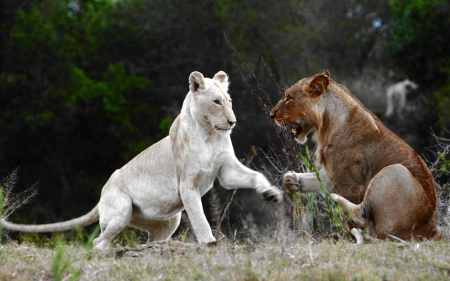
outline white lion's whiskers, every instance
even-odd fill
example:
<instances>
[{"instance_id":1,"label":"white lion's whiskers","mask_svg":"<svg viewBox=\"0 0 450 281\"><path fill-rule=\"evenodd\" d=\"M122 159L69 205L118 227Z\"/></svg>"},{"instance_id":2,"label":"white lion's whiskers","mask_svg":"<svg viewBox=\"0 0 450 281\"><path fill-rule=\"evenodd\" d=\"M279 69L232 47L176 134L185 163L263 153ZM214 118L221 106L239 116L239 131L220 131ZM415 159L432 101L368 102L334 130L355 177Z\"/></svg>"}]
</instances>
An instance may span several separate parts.
<instances>
[{"instance_id":1,"label":"white lion's whiskers","mask_svg":"<svg viewBox=\"0 0 450 281\"><path fill-rule=\"evenodd\" d=\"M229 122L227 122L221 121L223 122L219 122L214 125L212 125L212 128L217 131L223 130L222 131L230 130L233 128L227 123Z\"/></svg>"}]
</instances>

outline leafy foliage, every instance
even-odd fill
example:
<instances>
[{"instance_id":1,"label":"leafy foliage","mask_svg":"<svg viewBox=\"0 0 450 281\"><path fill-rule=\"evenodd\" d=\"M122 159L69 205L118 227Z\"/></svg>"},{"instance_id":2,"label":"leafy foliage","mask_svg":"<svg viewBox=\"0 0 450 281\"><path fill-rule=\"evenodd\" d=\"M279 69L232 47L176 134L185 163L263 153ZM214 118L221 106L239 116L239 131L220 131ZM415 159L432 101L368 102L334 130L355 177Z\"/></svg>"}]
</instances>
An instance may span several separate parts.
<instances>
[{"instance_id":1,"label":"leafy foliage","mask_svg":"<svg viewBox=\"0 0 450 281\"><path fill-rule=\"evenodd\" d=\"M107 56L104 50L124 39L113 34L116 24L113 16L116 6L112 1L82 1L78 5L70 1L46 1L42 5L33 7L29 12L18 11L16 26L11 30L9 42L6 46L9 57L6 61L6 70L0 81L2 120L0 127L4 135L0 142L9 157L14 157L13 165L22 165L25 174L36 181L42 179L42 174L48 174L41 183L42 196L49 199L48 204L58 206L58 198L68 201L74 192L87 194L88 198L96 197L96 193L91 191L93 187L100 187L107 173L120 166L133 151L132 157L141 150L141 137L155 142L154 134L160 131L157 123L152 126L143 126L145 119L153 119L160 110L148 103L142 102L142 98L150 94L145 92L153 84L149 78L130 73L124 60ZM63 213L71 213L79 203L64 205ZM57 167L53 173L38 168L50 166ZM138 36L131 25L129 33ZM62 188L48 188L62 185ZM29 153L30 148L34 150L33 154Z\"/></svg>"},{"instance_id":2,"label":"leafy foliage","mask_svg":"<svg viewBox=\"0 0 450 281\"><path fill-rule=\"evenodd\" d=\"M430 1L414 0L395 0L390 3L390 8L393 14L392 29L392 41L390 45L390 50L396 69L403 73L408 77L419 84L420 90L415 94L428 101L429 117L439 129L440 133L444 133L444 128L448 127L450 118L450 114L447 109L450 104L450 54L447 49L450 43L450 34L444 30L449 30L450 26L450 2L443 0L434 0Z\"/></svg>"},{"instance_id":3,"label":"leafy foliage","mask_svg":"<svg viewBox=\"0 0 450 281\"><path fill-rule=\"evenodd\" d=\"M349 234L349 227L348 222L350 221L349 217L345 215L342 207L332 199L331 194L330 187L326 185L320 175L318 170L314 164L314 160L310 152L308 147L305 147L304 155L300 155L302 163L303 172L314 172L320 183L321 190L319 199L315 194L303 194L294 196L294 201L295 203L294 208L297 210L306 210L309 223L308 231L312 234L316 231L322 231L322 234L326 235L335 232L339 233L341 235ZM301 213L297 213L298 219L301 219ZM300 200L300 196L307 200ZM322 219L323 216L326 220Z\"/></svg>"}]
</instances>

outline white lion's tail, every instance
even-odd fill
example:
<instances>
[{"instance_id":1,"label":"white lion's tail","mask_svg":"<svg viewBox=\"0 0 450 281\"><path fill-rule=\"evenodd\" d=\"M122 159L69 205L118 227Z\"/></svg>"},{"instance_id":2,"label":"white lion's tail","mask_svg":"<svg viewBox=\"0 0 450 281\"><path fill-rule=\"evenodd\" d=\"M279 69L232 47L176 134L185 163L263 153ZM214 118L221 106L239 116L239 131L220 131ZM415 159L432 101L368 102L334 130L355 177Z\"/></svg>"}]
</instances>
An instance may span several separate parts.
<instances>
[{"instance_id":1,"label":"white lion's tail","mask_svg":"<svg viewBox=\"0 0 450 281\"><path fill-rule=\"evenodd\" d=\"M46 224L36 225L16 224L0 218L0 222L4 229L11 231L26 232L57 232L69 230L73 229L77 226L82 227L93 223L99 220L98 205L91 210L91 211L84 215L80 217L66 221L62 222Z\"/></svg>"}]
</instances>

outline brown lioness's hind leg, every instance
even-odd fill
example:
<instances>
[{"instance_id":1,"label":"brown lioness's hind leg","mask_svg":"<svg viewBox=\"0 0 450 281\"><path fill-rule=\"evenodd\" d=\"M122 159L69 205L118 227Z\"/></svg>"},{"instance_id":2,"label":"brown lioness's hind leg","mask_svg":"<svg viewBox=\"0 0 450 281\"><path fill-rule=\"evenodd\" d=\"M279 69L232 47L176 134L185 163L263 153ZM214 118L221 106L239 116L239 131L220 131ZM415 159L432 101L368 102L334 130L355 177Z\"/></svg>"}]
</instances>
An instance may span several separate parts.
<instances>
[{"instance_id":1,"label":"brown lioness's hind leg","mask_svg":"<svg viewBox=\"0 0 450 281\"><path fill-rule=\"evenodd\" d=\"M418 239L431 239L440 237L440 233L437 226L436 217L436 210L433 203L426 201L428 197L423 188L407 169L403 165L395 164L383 168L370 182L365 193L364 199L362 203L358 205L352 203L341 196L334 194L332 196L350 215L353 221L360 227L366 227L372 220L376 238L383 239L387 238L388 233L399 238L409 240L413 238Z\"/></svg>"}]
</instances>

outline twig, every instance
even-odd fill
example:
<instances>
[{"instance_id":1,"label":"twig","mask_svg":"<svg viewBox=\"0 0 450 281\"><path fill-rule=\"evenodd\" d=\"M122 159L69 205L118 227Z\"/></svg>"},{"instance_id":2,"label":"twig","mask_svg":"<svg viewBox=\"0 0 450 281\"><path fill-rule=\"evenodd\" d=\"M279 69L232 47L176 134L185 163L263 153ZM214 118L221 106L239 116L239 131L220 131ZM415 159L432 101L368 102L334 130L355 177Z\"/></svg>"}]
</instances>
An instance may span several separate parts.
<instances>
[{"instance_id":1,"label":"twig","mask_svg":"<svg viewBox=\"0 0 450 281\"><path fill-rule=\"evenodd\" d=\"M287 169L282 170L278 169L277 165L274 164L271 160L269 156L261 149L259 150L264 154L265 158L269 161L273 168L275 168L277 171L278 172L281 174L284 174L282 173L286 172Z\"/></svg>"},{"instance_id":2,"label":"twig","mask_svg":"<svg viewBox=\"0 0 450 281\"><path fill-rule=\"evenodd\" d=\"M222 214L217 221L216 228L216 236L218 237L219 233L221 236L222 232L219 230L221 229L221 225L234 198L237 192L237 189L234 189L232 194ZM248 161L247 159L246 166L248 167L253 159L256 155L256 151L254 146L253 145L251 150L252 154Z\"/></svg>"},{"instance_id":3,"label":"twig","mask_svg":"<svg viewBox=\"0 0 450 281\"><path fill-rule=\"evenodd\" d=\"M226 215L229 207L230 207L231 204L237 191L237 189L234 189L232 194L222 214L218 220L216 226L216 236L223 233L220 230L222 222Z\"/></svg>"},{"instance_id":4,"label":"twig","mask_svg":"<svg viewBox=\"0 0 450 281\"><path fill-rule=\"evenodd\" d=\"M16 168L6 177L0 182L0 186L3 190L3 206L0 206L3 209L2 214L2 218L7 219L14 211L18 209L23 205L29 202L37 193L37 187L36 189L37 183L24 191L17 194L13 194L12 190L17 182L18 174L18 168Z\"/></svg>"}]
</instances>

